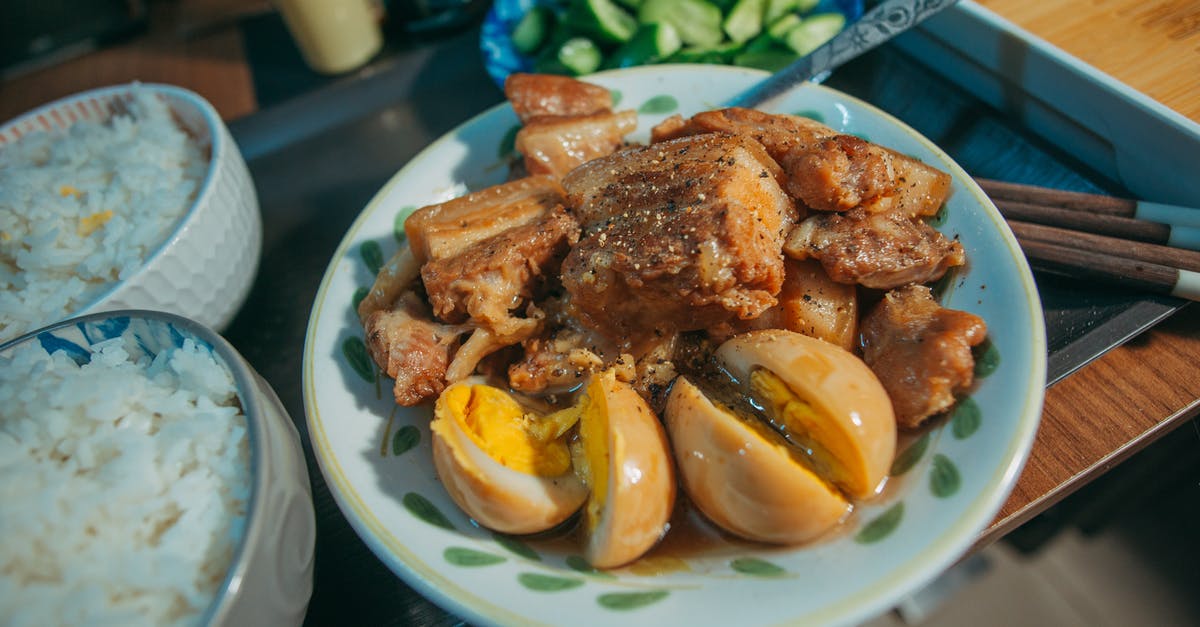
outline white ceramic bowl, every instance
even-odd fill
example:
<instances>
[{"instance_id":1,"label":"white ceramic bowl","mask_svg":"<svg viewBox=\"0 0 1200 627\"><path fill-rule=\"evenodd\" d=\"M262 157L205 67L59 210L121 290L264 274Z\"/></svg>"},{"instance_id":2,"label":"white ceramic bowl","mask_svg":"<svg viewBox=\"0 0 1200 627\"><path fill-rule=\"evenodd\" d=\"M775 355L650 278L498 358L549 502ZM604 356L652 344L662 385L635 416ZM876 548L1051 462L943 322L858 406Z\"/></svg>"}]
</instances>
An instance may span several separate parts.
<instances>
[{"instance_id":1,"label":"white ceramic bowl","mask_svg":"<svg viewBox=\"0 0 1200 627\"><path fill-rule=\"evenodd\" d=\"M209 349L216 361L231 373L248 427L250 489L242 531L237 531L232 561L208 608L203 612L201 625L299 625L303 620L312 589L315 525L310 484L297 430L273 390L229 343L209 328L173 314L138 309L92 314L56 323L0 346L0 357L11 357L20 345L38 342L49 352L64 350L78 361L89 354L91 345L120 336L124 349L134 356L151 355L182 345L186 337Z\"/></svg>"},{"instance_id":2,"label":"white ceramic bowl","mask_svg":"<svg viewBox=\"0 0 1200 627\"><path fill-rule=\"evenodd\" d=\"M242 155L214 107L202 97L184 88L157 84L129 84L91 90L55 101L14 119L0 127L0 148L31 132L69 127L79 120L103 121L111 117L114 103L128 96L135 87L154 92L167 102L181 127L211 155L207 170L193 203L166 239L150 251L137 273L110 286L96 299L65 316L130 308L159 310L180 314L220 331L226 327L246 298L256 273L262 245L262 222L256 192Z\"/></svg>"},{"instance_id":3,"label":"white ceramic bowl","mask_svg":"<svg viewBox=\"0 0 1200 627\"><path fill-rule=\"evenodd\" d=\"M429 407L397 408L387 380L368 358L353 303L374 278L368 257L388 258L399 246L395 227L414 207L445 200L504 181L516 117L509 105L500 105L462 124L417 155L378 192L348 231L331 260L313 305L304 352L304 397L310 441L329 488L349 522L380 559L417 590L472 624L559 624L565 615L573 626L855 624L874 618L935 577L967 551L1004 503L1033 444L1044 394L1046 352L1043 315L1032 274L1003 218L971 178L940 149L900 121L851 96L814 84L791 90L772 111L799 112L924 161L952 174L953 192L937 229L963 243L969 260L941 294L942 305L975 313L987 321L990 339L980 358L977 382L950 419L935 423L913 442L903 441L885 497L860 505L842 530L817 543L781 548L731 542L665 551L647 563L598 574L590 570L572 543L494 535L474 524L451 500L432 467ZM658 65L601 73L586 78L621 94L617 108L638 110L639 126L631 140L646 142L651 128L673 113L686 116L714 107L764 78L767 73L726 66Z\"/></svg>"}]
</instances>

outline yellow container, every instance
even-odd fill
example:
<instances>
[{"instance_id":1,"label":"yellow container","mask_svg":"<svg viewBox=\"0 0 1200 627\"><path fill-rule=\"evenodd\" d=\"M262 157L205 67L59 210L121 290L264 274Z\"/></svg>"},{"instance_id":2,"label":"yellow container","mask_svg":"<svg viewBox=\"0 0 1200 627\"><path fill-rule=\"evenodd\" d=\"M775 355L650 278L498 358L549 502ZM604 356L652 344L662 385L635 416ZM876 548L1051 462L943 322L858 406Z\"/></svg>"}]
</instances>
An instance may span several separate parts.
<instances>
[{"instance_id":1,"label":"yellow container","mask_svg":"<svg viewBox=\"0 0 1200 627\"><path fill-rule=\"evenodd\" d=\"M382 46L381 28L371 0L276 0L276 5L309 67L322 74L339 74L358 68L377 53Z\"/></svg>"}]
</instances>

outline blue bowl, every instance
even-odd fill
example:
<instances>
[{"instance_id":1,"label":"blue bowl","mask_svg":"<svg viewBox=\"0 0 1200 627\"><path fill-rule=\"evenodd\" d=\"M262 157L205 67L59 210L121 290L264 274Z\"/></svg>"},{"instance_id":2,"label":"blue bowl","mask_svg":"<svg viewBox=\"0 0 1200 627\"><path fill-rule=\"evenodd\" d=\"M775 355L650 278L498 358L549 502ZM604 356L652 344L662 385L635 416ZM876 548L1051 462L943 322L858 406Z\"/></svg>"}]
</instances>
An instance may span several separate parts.
<instances>
[{"instance_id":1,"label":"blue bowl","mask_svg":"<svg viewBox=\"0 0 1200 627\"><path fill-rule=\"evenodd\" d=\"M482 28L480 45L486 70L498 86L502 88L508 75L514 72L531 72L533 67L533 58L518 51L512 43L510 34L525 13L535 6L550 6L556 4L554 0L496 0L486 16ZM858 19L863 14L863 0L821 0L812 12L838 12L845 15L848 23Z\"/></svg>"}]
</instances>

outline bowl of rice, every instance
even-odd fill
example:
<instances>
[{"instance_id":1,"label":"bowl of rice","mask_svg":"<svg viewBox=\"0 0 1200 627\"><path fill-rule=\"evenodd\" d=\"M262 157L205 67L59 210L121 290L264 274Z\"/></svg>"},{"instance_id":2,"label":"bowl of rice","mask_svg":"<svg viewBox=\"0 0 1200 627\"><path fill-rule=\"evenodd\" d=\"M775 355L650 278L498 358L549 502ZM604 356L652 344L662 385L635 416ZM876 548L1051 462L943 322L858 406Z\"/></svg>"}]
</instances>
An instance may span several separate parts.
<instances>
[{"instance_id":1,"label":"bowl of rice","mask_svg":"<svg viewBox=\"0 0 1200 627\"><path fill-rule=\"evenodd\" d=\"M192 91L168 85L134 83L83 92L43 106L0 126L0 343L54 322L85 313L121 309L152 309L178 313L219 331L225 328L248 295L262 248L262 226L257 197L246 164L226 126L210 103Z\"/></svg>"},{"instance_id":2,"label":"bowl of rice","mask_svg":"<svg viewBox=\"0 0 1200 627\"><path fill-rule=\"evenodd\" d=\"M309 479L296 428L270 387L223 338L207 327L172 313L129 310L86 315L51 325L0 346L0 516L0 615L5 625L297 625L302 622L312 590L315 526Z\"/></svg>"}]
</instances>

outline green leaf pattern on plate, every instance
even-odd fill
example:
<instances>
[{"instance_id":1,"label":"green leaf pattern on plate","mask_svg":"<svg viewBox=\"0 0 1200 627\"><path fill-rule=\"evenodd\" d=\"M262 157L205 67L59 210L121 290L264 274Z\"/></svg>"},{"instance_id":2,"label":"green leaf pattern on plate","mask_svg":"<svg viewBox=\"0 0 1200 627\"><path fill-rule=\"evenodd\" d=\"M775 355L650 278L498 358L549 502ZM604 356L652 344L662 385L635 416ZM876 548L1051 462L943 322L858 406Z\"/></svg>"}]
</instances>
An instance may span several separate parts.
<instances>
[{"instance_id":1,"label":"green leaf pattern on plate","mask_svg":"<svg viewBox=\"0 0 1200 627\"><path fill-rule=\"evenodd\" d=\"M368 240L360 245L359 250L361 258L370 272L372 276L377 275L384 262L384 260L381 246L373 240Z\"/></svg>"},{"instance_id":2,"label":"green leaf pattern on plate","mask_svg":"<svg viewBox=\"0 0 1200 627\"><path fill-rule=\"evenodd\" d=\"M444 559L451 564L462 567L477 567L495 565L506 561L505 557L468 548L451 546L447 548L443 553Z\"/></svg>"},{"instance_id":3,"label":"green leaf pattern on plate","mask_svg":"<svg viewBox=\"0 0 1200 627\"><path fill-rule=\"evenodd\" d=\"M617 108L623 97L623 93L616 89L610 89L609 91L611 95L612 101L612 105L611 105L614 110Z\"/></svg>"},{"instance_id":4,"label":"green leaf pattern on plate","mask_svg":"<svg viewBox=\"0 0 1200 627\"><path fill-rule=\"evenodd\" d=\"M824 125L825 121L824 115L815 110L804 110L802 111L797 111L794 115L811 119Z\"/></svg>"},{"instance_id":5,"label":"green leaf pattern on plate","mask_svg":"<svg viewBox=\"0 0 1200 627\"><path fill-rule=\"evenodd\" d=\"M492 535L495 541L510 552L530 560L537 561L541 561L541 556L526 544L510 536L498 533L493 533Z\"/></svg>"},{"instance_id":6,"label":"green leaf pattern on plate","mask_svg":"<svg viewBox=\"0 0 1200 627\"><path fill-rule=\"evenodd\" d=\"M961 486L961 477L955 464L947 457L941 454L936 454L933 458L930 477L930 490L937 498L946 498L955 494Z\"/></svg>"},{"instance_id":7,"label":"green leaf pattern on plate","mask_svg":"<svg viewBox=\"0 0 1200 627\"><path fill-rule=\"evenodd\" d=\"M406 509L416 517L432 525L449 530L455 530L454 526L449 520L435 505L422 495L414 492L407 492L401 500Z\"/></svg>"},{"instance_id":8,"label":"green leaf pattern on plate","mask_svg":"<svg viewBox=\"0 0 1200 627\"><path fill-rule=\"evenodd\" d=\"M398 456L414 448L420 442L420 432L417 427L410 425L404 425L397 430L393 435L392 440L392 455Z\"/></svg>"},{"instance_id":9,"label":"green leaf pattern on plate","mask_svg":"<svg viewBox=\"0 0 1200 627\"><path fill-rule=\"evenodd\" d=\"M972 397L966 397L958 400L952 415L951 422L951 429L953 436L957 439L966 439L975 433L980 427L982 423L981 409Z\"/></svg>"},{"instance_id":10,"label":"green leaf pattern on plate","mask_svg":"<svg viewBox=\"0 0 1200 627\"><path fill-rule=\"evenodd\" d=\"M661 601L669 595L669 591L663 590L653 590L640 592L622 592L602 594L596 598L599 605L607 609L622 611L637 609Z\"/></svg>"},{"instance_id":11,"label":"green leaf pattern on plate","mask_svg":"<svg viewBox=\"0 0 1200 627\"><path fill-rule=\"evenodd\" d=\"M354 293L352 299L352 309L357 312L360 302L370 293L370 288L366 287L359 287Z\"/></svg>"},{"instance_id":12,"label":"green leaf pattern on plate","mask_svg":"<svg viewBox=\"0 0 1200 627\"><path fill-rule=\"evenodd\" d=\"M514 153L515 149L515 141L517 134L521 129L521 125L517 124L508 129L503 136L498 149L497 156L503 159Z\"/></svg>"},{"instance_id":13,"label":"green leaf pattern on plate","mask_svg":"<svg viewBox=\"0 0 1200 627\"><path fill-rule=\"evenodd\" d=\"M374 365L362 340L356 336L352 336L345 339L342 344L343 355L353 370L367 382L372 383L376 380L376 375Z\"/></svg>"},{"instance_id":14,"label":"green leaf pattern on plate","mask_svg":"<svg viewBox=\"0 0 1200 627\"><path fill-rule=\"evenodd\" d=\"M730 565L733 570L743 574L759 577L774 577L786 574L786 570L775 564L760 558L752 557L742 557L733 560Z\"/></svg>"},{"instance_id":15,"label":"green leaf pattern on plate","mask_svg":"<svg viewBox=\"0 0 1200 627\"><path fill-rule=\"evenodd\" d=\"M896 530L902 521L904 514L904 504L901 500L862 527L855 537L855 541L861 544L871 544L884 539Z\"/></svg>"},{"instance_id":16,"label":"green leaf pattern on plate","mask_svg":"<svg viewBox=\"0 0 1200 627\"><path fill-rule=\"evenodd\" d=\"M938 228L944 225L948 217L948 206L943 203L935 215L929 219L928 224L934 228Z\"/></svg>"},{"instance_id":17,"label":"green leaf pattern on plate","mask_svg":"<svg viewBox=\"0 0 1200 627\"><path fill-rule=\"evenodd\" d=\"M976 357L974 373L975 377L980 378L986 378L998 369L1000 362L1000 353L990 338L986 338L982 344L976 348Z\"/></svg>"},{"instance_id":18,"label":"green leaf pattern on plate","mask_svg":"<svg viewBox=\"0 0 1200 627\"><path fill-rule=\"evenodd\" d=\"M653 97L646 101L638 108L638 112L644 114L662 114L674 112L678 107L678 101L672 96L663 94Z\"/></svg>"},{"instance_id":19,"label":"green leaf pattern on plate","mask_svg":"<svg viewBox=\"0 0 1200 627\"><path fill-rule=\"evenodd\" d=\"M909 471L924 455L931 441L931 433L927 432L917 440L913 442L896 456L889 472L890 476L897 477L902 475Z\"/></svg>"},{"instance_id":20,"label":"green leaf pattern on plate","mask_svg":"<svg viewBox=\"0 0 1200 627\"><path fill-rule=\"evenodd\" d=\"M583 581L578 579L534 573L525 572L518 574L517 578L519 583L526 588L538 592L556 592L575 588L585 585Z\"/></svg>"},{"instance_id":21,"label":"green leaf pattern on plate","mask_svg":"<svg viewBox=\"0 0 1200 627\"><path fill-rule=\"evenodd\" d=\"M398 243L402 243L406 241L406 233L404 229L405 220L418 208L414 206L407 206L400 209L395 215L393 223L393 237Z\"/></svg>"},{"instance_id":22,"label":"green leaf pattern on plate","mask_svg":"<svg viewBox=\"0 0 1200 627\"><path fill-rule=\"evenodd\" d=\"M616 577L608 572L596 569L581 556L577 555L571 555L566 558L565 562L568 567L575 571L585 574L601 578L609 579L613 579Z\"/></svg>"}]
</instances>

